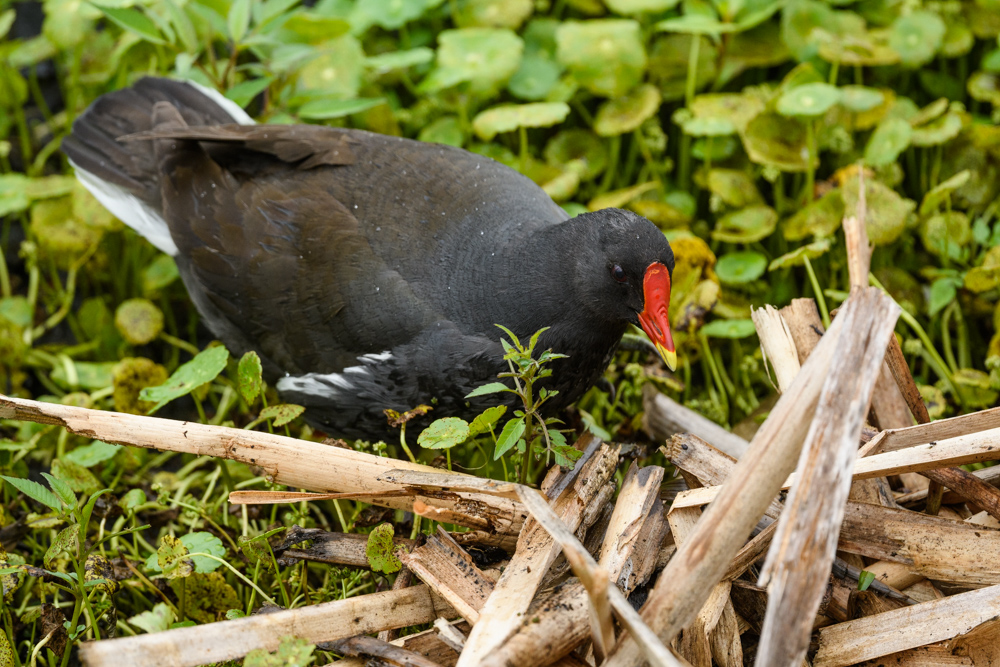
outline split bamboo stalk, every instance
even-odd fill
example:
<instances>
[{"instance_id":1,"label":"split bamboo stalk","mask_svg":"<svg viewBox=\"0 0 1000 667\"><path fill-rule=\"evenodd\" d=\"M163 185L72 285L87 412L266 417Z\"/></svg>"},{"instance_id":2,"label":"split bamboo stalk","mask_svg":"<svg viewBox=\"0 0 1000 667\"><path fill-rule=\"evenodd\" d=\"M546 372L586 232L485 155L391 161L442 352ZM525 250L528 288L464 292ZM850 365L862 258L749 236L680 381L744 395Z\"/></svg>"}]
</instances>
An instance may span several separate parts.
<instances>
[{"instance_id":1,"label":"split bamboo stalk","mask_svg":"<svg viewBox=\"0 0 1000 667\"><path fill-rule=\"evenodd\" d=\"M994 429L1000 428L1000 406L978 412L916 425L882 431L859 451L859 456L867 456L890 452L915 446Z\"/></svg>"},{"instance_id":2,"label":"split bamboo stalk","mask_svg":"<svg viewBox=\"0 0 1000 667\"><path fill-rule=\"evenodd\" d=\"M128 665L132 667L189 667L237 659L258 648L275 651L284 637L293 635L311 642L332 641L380 631L431 622L439 616L452 616L455 612L442 600L435 598L427 586L414 586L406 589L387 591L295 609L149 634L84 643L80 647L80 660L89 667L107 667L113 665Z\"/></svg>"},{"instance_id":3,"label":"split bamboo stalk","mask_svg":"<svg viewBox=\"0 0 1000 667\"><path fill-rule=\"evenodd\" d=\"M479 612L493 589L493 583L476 565L471 558L451 537L442 527L438 526L437 534L428 536L425 544L408 553L400 556L403 563L433 590L444 599L470 624L475 624L479 618Z\"/></svg>"},{"instance_id":4,"label":"split bamboo stalk","mask_svg":"<svg viewBox=\"0 0 1000 667\"><path fill-rule=\"evenodd\" d=\"M324 493L336 492L361 493L394 493L402 489L399 485L377 480L380 475L396 467L419 471L434 471L430 467L268 433L46 403L0 395L0 418L58 425L75 434L111 443L230 459L261 467L273 482ZM449 508L455 523L502 534L517 534L523 522L523 511L515 501L486 494L458 492L434 497L427 495L381 497L370 501L388 507L410 511L416 498L429 505Z\"/></svg>"},{"instance_id":5,"label":"split bamboo stalk","mask_svg":"<svg viewBox=\"0 0 1000 667\"><path fill-rule=\"evenodd\" d=\"M833 359L833 350L844 329L835 321L806 363L788 391L782 395L757 433L754 440L689 540L679 548L660 576L642 611L643 618L664 642L670 642L682 628L693 620L715 585L722 579L732 559L745 543L751 531L777 494L781 484L794 467L825 377ZM612 667L637 667L644 658L633 637L625 635L618 643L607 664ZM849 298L844 308L853 307ZM846 332L847 336L862 332Z\"/></svg>"},{"instance_id":6,"label":"split bamboo stalk","mask_svg":"<svg viewBox=\"0 0 1000 667\"><path fill-rule=\"evenodd\" d=\"M735 626L729 622L720 628L719 623L728 610L735 620L735 614L730 600L731 582L725 579L720 583L715 585L707 600L691 624L684 628L679 648L682 655L695 667L711 667L713 658L721 665L741 666L743 662L741 641L738 634L733 635L727 634L735 631ZM692 534L702 513L698 508L671 509L668 516L671 532L677 544L682 545Z\"/></svg>"},{"instance_id":7,"label":"split bamboo stalk","mask_svg":"<svg viewBox=\"0 0 1000 667\"><path fill-rule=\"evenodd\" d=\"M749 444L746 440L726 430L714 422L675 401L668 396L657 391L652 385L647 383L643 390L643 428L654 441L662 441L677 433L692 433L713 444L716 448L735 459L739 459L746 451Z\"/></svg>"},{"instance_id":8,"label":"split bamboo stalk","mask_svg":"<svg viewBox=\"0 0 1000 667\"><path fill-rule=\"evenodd\" d=\"M798 298L792 300L789 305L782 308L779 312L786 324L796 349L800 365L803 364L818 343L823 333L824 329L818 308L814 299L810 298Z\"/></svg>"},{"instance_id":9,"label":"split bamboo stalk","mask_svg":"<svg viewBox=\"0 0 1000 667\"><path fill-rule=\"evenodd\" d=\"M459 667L478 665L508 638L520 623L543 578L559 552L559 546L543 531L528 522L518 538L517 550L495 586L480 614L479 620L473 628L458 663ZM602 445L599 451L583 464L578 463L572 483L553 502L556 513L575 531L584 520L584 514L606 488L617 467L618 448Z\"/></svg>"},{"instance_id":10,"label":"split bamboo stalk","mask_svg":"<svg viewBox=\"0 0 1000 667\"><path fill-rule=\"evenodd\" d=\"M662 542L669 534L659 496L659 483L663 474L663 469L652 465L638 470L633 464L625 477L602 544L600 563L607 568L610 580L615 581L626 596L638 585L646 582L658 565ZM551 592L537 597L528 612L531 622L521 624L510 638L484 660L481 667L509 667L528 664L543 665L571 652L589 636L588 594L579 580L574 579Z\"/></svg>"},{"instance_id":11,"label":"split bamboo stalk","mask_svg":"<svg viewBox=\"0 0 1000 667\"><path fill-rule=\"evenodd\" d=\"M518 486L519 497L533 518L562 549L578 577L587 589L592 599L600 594L594 580L594 573L601 568L573 533L572 529L562 520L536 491L527 487ZM617 587L609 586L605 588L611 605L623 626L635 635L644 657L652 667L682 667L683 663L660 642Z\"/></svg>"},{"instance_id":12,"label":"split bamboo stalk","mask_svg":"<svg viewBox=\"0 0 1000 667\"><path fill-rule=\"evenodd\" d=\"M1000 615L1000 585L958 594L942 599L826 627L819 629L818 651L812 663L814 667L837 667L849 665L929 644L943 641L968 632Z\"/></svg>"},{"instance_id":13,"label":"split bamboo stalk","mask_svg":"<svg viewBox=\"0 0 1000 667\"><path fill-rule=\"evenodd\" d=\"M969 585L1000 585L1000 531L969 523L907 511L860 503L848 503L839 538L839 548L848 552L904 564L909 572L936 580L954 582ZM903 586L903 582L896 582L893 587Z\"/></svg>"},{"instance_id":14,"label":"split bamboo stalk","mask_svg":"<svg viewBox=\"0 0 1000 667\"><path fill-rule=\"evenodd\" d=\"M783 393L790 387L801 367L795 341L787 324L780 314L778 310L766 304L763 308L751 310L751 317L757 330L765 360L770 362L775 374L775 381L779 391Z\"/></svg>"},{"instance_id":15,"label":"split bamboo stalk","mask_svg":"<svg viewBox=\"0 0 1000 667\"><path fill-rule=\"evenodd\" d=\"M846 330L867 332L866 336L841 336L833 356L846 362L833 365L824 385L798 465L798 477L788 499L761 575L760 585L769 587L769 600L756 660L759 665L799 665L805 657L814 618L826 587L826 580L835 554L838 534L851 484L851 470L872 393L883 363L885 346L901 310L892 300L874 288L860 288L854 293L855 305L840 314Z\"/></svg>"},{"instance_id":16,"label":"split bamboo stalk","mask_svg":"<svg viewBox=\"0 0 1000 667\"><path fill-rule=\"evenodd\" d=\"M1000 460L1000 428L937 441L933 444L919 445L859 459L854 462L853 479L861 479L880 477L908 472L917 472L980 462ZM674 502L674 506L682 507L707 505L718 497L723 487L716 485L680 492ZM791 474L781 486L782 490L789 488L795 483L796 474Z\"/></svg>"}]
</instances>

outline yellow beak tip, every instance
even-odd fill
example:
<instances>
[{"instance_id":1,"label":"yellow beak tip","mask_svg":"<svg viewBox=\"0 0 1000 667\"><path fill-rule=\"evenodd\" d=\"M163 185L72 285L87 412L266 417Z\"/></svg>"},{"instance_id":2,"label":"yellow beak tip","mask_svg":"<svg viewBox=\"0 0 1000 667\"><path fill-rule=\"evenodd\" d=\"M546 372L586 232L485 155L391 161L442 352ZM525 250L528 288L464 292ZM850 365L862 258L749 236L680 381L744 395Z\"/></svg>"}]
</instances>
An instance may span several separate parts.
<instances>
[{"instance_id":1,"label":"yellow beak tip","mask_svg":"<svg viewBox=\"0 0 1000 667\"><path fill-rule=\"evenodd\" d=\"M662 345L657 344L656 347L662 359L670 371L675 371L677 367L677 358L676 351L668 350Z\"/></svg>"}]
</instances>

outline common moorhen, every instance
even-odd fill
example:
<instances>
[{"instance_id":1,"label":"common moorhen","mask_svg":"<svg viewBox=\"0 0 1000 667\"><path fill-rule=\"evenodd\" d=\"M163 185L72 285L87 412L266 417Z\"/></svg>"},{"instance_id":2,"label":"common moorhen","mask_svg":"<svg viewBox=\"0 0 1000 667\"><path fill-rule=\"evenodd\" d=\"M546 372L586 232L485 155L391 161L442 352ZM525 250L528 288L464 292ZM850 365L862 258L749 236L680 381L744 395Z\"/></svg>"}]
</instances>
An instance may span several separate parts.
<instances>
[{"instance_id":1,"label":"common moorhen","mask_svg":"<svg viewBox=\"0 0 1000 667\"><path fill-rule=\"evenodd\" d=\"M560 391L548 404L553 411L573 402L600 377L629 322L643 327L669 367L677 362L667 316L674 256L663 234L651 222L627 210L605 209L571 218L528 178L490 159L456 148L356 130L310 125L257 125L243 110L214 91L186 82L146 77L129 88L102 96L73 123L73 133L61 144L81 181L111 212L177 261L185 286L211 331L236 354L255 349L284 399L306 406L307 419L330 434L359 438L386 437L385 409L405 410L433 401L433 416L471 416L500 400L496 394L467 400L465 396L506 369L497 323L522 336L549 326L539 345L569 356L554 363L547 387Z\"/></svg>"}]
</instances>

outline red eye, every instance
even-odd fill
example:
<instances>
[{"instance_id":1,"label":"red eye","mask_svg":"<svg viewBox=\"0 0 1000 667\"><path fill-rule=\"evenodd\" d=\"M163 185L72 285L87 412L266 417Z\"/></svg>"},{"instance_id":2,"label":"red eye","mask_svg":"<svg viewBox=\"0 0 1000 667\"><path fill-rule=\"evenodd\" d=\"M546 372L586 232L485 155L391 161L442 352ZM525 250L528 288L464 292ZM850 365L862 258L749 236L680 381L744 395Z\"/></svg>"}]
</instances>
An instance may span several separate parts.
<instances>
[{"instance_id":1,"label":"red eye","mask_svg":"<svg viewBox=\"0 0 1000 667\"><path fill-rule=\"evenodd\" d=\"M614 265L611 270L611 274L613 278L617 281L622 283L627 282L627 276L625 272L620 265Z\"/></svg>"}]
</instances>

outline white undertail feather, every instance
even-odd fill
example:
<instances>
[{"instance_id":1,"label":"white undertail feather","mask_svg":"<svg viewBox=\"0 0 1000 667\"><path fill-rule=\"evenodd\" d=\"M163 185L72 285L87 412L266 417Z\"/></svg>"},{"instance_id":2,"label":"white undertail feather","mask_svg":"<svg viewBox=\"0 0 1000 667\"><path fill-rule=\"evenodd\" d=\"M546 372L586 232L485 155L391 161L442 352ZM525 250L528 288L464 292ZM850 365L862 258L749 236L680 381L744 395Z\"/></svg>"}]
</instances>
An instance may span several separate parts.
<instances>
[{"instance_id":1,"label":"white undertail feather","mask_svg":"<svg viewBox=\"0 0 1000 667\"><path fill-rule=\"evenodd\" d=\"M172 257L179 252L171 236L168 226L158 212L122 187L106 181L70 162L80 183L106 208L115 216L153 244L157 248ZM252 125L256 122L237 104L217 91L192 81L186 81L221 107L237 124Z\"/></svg>"},{"instance_id":2,"label":"white undertail feather","mask_svg":"<svg viewBox=\"0 0 1000 667\"><path fill-rule=\"evenodd\" d=\"M357 358L363 365L344 368L340 373L331 373L327 374L311 373L300 376L286 376L278 380L276 387L279 392L296 392L331 399L335 399L340 390L351 392L357 391L356 387L348 376L370 375L371 371L366 366L374 366L381 362L389 361L394 357L390 351L384 351L380 353L371 353L363 355Z\"/></svg>"}]
</instances>

